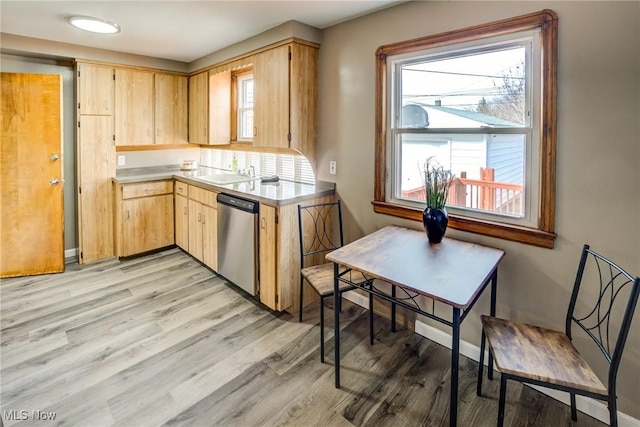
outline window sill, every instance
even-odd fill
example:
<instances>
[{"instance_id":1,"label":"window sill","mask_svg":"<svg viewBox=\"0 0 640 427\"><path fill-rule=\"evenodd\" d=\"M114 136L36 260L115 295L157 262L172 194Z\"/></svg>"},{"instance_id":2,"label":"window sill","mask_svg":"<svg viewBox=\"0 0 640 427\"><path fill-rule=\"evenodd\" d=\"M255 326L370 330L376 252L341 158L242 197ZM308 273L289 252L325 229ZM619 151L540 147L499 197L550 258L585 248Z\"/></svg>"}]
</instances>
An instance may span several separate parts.
<instances>
[{"instance_id":1,"label":"window sill","mask_svg":"<svg viewBox=\"0 0 640 427\"><path fill-rule=\"evenodd\" d=\"M508 224L455 215L449 215L449 220L448 227L455 229L488 236L522 243L535 246L552 249L554 245L557 235L555 233ZM422 211L418 209L401 206L385 202L373 201L374 208L374 212L393 216L416 221L422 221Z\"/></svg>"}]
</instances>

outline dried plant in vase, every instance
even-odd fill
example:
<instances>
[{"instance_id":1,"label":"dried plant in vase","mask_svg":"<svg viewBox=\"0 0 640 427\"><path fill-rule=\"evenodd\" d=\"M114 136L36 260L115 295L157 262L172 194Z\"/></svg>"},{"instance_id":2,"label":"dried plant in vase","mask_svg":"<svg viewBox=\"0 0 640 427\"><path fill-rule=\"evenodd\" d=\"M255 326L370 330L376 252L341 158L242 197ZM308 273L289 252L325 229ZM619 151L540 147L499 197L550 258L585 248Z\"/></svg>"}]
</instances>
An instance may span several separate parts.
<instances>
[{"instance_id":1,"label":"dried plant in vase","mask_svg":"<svg viewBox=\"0 0 640 427\"><path fill-rule=\"evenodd\" d=\"M445 233L448 222L448 215L445 207L451 184L454 178L454 174L450 170L446 169L438 163L433 156L426 159L423 165L422 172L423 184L425 192L426 207L423 212L423 222L428 238L431 243L440 243Z\"/></svg>"}]
</instances>

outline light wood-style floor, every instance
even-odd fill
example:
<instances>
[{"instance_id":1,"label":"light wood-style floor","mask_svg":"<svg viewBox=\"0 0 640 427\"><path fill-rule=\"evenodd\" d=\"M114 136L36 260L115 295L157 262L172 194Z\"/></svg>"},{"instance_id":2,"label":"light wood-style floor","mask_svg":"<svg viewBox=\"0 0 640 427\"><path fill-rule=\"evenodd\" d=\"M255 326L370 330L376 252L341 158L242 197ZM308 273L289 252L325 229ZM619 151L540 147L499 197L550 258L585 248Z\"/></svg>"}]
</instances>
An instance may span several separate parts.
<instances>
[{"instance_id":1,"label":"light wood-style floor","mask_svg":"<svg viewBox=\"0 0 640 427\"><path fill-rule=\"evenodd\" d=\"M390 334L388 320L375 318L376 342L369 346L367 312L345 300L342 319L342 389L335 389L332 364L332 310L327 310L327 364L319 361L319 324L317 304L307 307L303 324L295 316L270 312L178 249L174 249L126 261L111 260L83 266L69 265L63 274L7 279L0 284L1 322L1 385L0 404L5 425L154 426L159 425L292 426L447 426L448 414L450 350L404 329ZM511 383L505 426L549 426L572 425L568 407L533 390ZM495 426L499 381L485 382L484 397L475 396L476 363L461 356L459 426ZM588 416L579 413L579 426L604 426ZM36 421L37 411L56 420Z\"/></svg>"}]
</instances>

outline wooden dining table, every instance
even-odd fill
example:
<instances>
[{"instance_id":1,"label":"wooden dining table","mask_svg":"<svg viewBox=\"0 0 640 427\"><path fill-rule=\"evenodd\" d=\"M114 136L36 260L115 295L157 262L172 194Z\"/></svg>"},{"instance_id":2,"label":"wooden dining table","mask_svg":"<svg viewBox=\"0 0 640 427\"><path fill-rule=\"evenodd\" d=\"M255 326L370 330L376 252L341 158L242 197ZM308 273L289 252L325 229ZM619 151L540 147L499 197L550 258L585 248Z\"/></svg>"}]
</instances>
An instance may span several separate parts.
<instances>
[{"instance_id":1,"label":"wooden dining table","mask_svg":"<svg viewBox=\"0 0 640 427\"><path fill-rule=\"evenodd\" d=\"M496 309L497 275L498 265L505 254L502 250L446 237L439 244L431 244L424 232L397 226L387 226L340 248L327 255L326 259L334 264L334 285L335 307L340 307L338 287L340 282L346 282L391 303L391 329L395 331L396 306L400 306L446 325L452 328L451 380L450 395L450 426L457 426L458 379L460 332L461 325L485 289L491 287L490 314L494 317ZM340 310L335 310L335 386L340 389ZM353 269L364 273L366 277L377 279L390 284L390 293L368 282L360 285L349 281L349 271ZM425 307L434 307L423 297L451 306L451 318L446 318ZM489 367L493 363L490 354Z\"/></svg>"}]
</instances>

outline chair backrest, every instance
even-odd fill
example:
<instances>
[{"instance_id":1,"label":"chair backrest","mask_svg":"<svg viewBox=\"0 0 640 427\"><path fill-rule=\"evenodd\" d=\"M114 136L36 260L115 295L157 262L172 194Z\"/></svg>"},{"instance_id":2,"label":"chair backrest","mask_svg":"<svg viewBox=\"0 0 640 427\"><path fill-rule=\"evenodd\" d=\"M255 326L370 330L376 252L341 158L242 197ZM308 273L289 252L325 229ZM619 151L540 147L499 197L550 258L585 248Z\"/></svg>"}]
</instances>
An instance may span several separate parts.
<instances>
[{"instance_id":1,"label":"chair backrest","mask_svg":"<svg viewBox=\"0 0 640 427\"><path fill-rule=\"evenodd\" d=\"M308 258L313 257L317 258L315 264L324 262L323 255L336 249L343 246L342 213L340 201L309 205L298 205L298 213L299 227L301 268L305 268L305 262Z\"/></svg>"},{"instance_id":2,"label":"chair backrest","mask_svg":"<svg viewBox=\"0 0 640 427\"><path fill-rule=\"evenodd\" d=\"M591 250L589 246L584 244L566 319L566 333L571 338L571 324L575 323L590 336L600 349L609 365L609 390L615 390L615 379L629 331L640 291L640 278L634 277L610 260ZM577 310L578 296L582 306Z\"/></svg>"}]
</instances>

